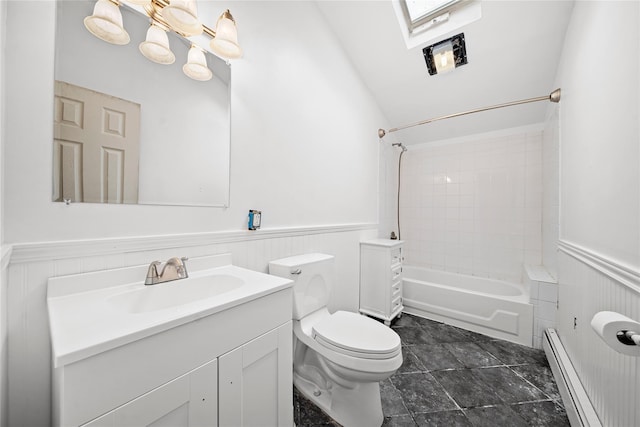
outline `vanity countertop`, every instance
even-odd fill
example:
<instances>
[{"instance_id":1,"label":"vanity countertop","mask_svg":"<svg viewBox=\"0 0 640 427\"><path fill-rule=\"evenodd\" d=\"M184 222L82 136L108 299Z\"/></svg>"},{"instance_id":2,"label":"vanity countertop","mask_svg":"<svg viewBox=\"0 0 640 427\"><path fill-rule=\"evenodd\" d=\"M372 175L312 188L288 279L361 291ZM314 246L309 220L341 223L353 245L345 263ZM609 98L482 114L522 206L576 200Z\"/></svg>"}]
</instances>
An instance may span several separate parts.
<instances>
[{"instance_id":1,"label":"vanity countertop","mask_svg":"<svg viewBox=\"0 0 640 427\"><path fill-rule=\"evenodd\" d=\"M114 348L225 310L287 288L292 286L291 280L262 273L231 265L230 255L204 257L188 262L195 265L188 278L149 286L143 285L147 266L140 266L53 278L49 279L47 299L54 367L66 365ZM207 286L214 291L188 295L191 289L203 289ZM160 296L159 303L149 305L146 299L152 295L151 299Z\"/></svg>"}]
</instances>

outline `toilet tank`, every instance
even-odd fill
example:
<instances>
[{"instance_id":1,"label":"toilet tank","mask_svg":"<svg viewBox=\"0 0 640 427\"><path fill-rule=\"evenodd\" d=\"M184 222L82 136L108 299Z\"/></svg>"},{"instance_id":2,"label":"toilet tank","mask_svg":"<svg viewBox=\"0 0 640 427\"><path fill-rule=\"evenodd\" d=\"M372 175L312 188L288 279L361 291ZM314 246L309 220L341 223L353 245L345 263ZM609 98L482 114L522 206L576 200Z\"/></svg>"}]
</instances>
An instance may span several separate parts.
<instances>
[{"instance_id":1,"label":"toilet tank","mask_svg":"<svg viewBox=\"0 0 640 427\"><path fill-rule=\"evenodd\" d=\"M330 296L333 283L333 265L334 256L325 254L313 253L285 258L269 262L269 273L281 277L287 278L294 281L293 288L293 319L298 320L315 311L327 305Z\"/></svg>"}]
</instances>

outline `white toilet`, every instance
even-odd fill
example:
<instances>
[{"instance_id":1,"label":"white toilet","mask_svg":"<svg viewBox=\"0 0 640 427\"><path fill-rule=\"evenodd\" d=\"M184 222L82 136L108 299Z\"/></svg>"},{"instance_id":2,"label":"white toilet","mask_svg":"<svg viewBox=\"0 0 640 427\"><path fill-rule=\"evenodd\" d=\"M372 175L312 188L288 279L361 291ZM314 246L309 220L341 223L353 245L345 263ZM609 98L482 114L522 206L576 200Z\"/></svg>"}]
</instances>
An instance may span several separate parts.
<instances>
[{"instance_id":1,"label":"white toilet","mask_svg":"<svg viewBox=\"0 0 640 427\"><path fill-rule=\"evenodd\" d=\"M380 426L383 421L379 386L378 382L392 376L402 364L401 339L392 329L370 318L352 312L340 311L331 314L326 307L330 296L333 279L333 256L322 254L307 254L271 261L268 273L293 280L293 309L294 353L293 357L294 383L298 390L335 420L346 427L362 426L367 427Z\"/></svg>"}]
</instances>

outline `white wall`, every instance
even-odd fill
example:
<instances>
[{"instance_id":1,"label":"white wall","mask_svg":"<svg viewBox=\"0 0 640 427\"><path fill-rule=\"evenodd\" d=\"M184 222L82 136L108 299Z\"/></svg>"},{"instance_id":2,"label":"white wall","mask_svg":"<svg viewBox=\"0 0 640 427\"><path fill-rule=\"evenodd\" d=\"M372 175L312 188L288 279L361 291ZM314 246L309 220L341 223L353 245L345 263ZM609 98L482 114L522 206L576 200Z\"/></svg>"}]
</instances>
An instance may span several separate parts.
<instances>
[{"instance_id":1,"label":"white wall","mask_svg":"<svg viewBox=\"0 0 640 427\"><path fill-rule=\"evenodd\" d=\"M542 131L534 128L517 128L494 133L462 138L453 141L410 146L403 159L401 194L401 217L402 239L406 241L405 255L408 264L491 278L520 282L524 263L538 265L541 261L542 155Z\"/></svg>"},{"instance_id":2,"label":"white wall","mask_svg":"<svg viewBox=\"0 0 640 427\"><path fill-rule=\"evenodd\" d=\"M177 255L196 256L230 251L237 265L264 271L270 259L316 250L336 254L337 286L329 308L356 310L358 302L358 240L377 237L379 185L384 181L380 176L378 129L388 125L313 2L207 2L201 5L200 15L210 17L212 27L219 12L230 7L238 23L245 58L233 63L231 182L231 205L229 209L143 206L70 205L51 202L53 89L54 3L10 1L7 5L5 66L7 118L4 144L7 161L4 170L4 210L5 240L14 248L9 266L9 402L8 425L30 427L50 424L50 353L45 299L47 277L144 263ZM248 209L254 208L263 210L263 230L253 233L244 231Z\"/></svg>"},{"instance_id":3,"label":"white wall","mask_svg":"<svg viewBox=\"0 0 640 427\"><path fill-rule=\"evenodd\" d=\"M4 54L0 54L0 426L7 426L7 396L8 374L7 370L8 366L7 343L7 267L10 251L4 243L4 230L5 226L4 217L4 203L3 199L4 189L4 181L3 177L4 171L5 121L5 102L3 94L5 93L5 61ZM2 1L0 4L0 52L4 52L5 43L6 15L7 2Z\"/></svg>"},{"instance_id":4,"label":"white wall","mask_svg":"<svg viewBox=\"0 0 640 427\"><path fill-rule=\"evenodd\" d=\"M636 402L640 391L640 359L619 354L604 344L590 327L591 318L598 311L610 309L640 321L640 109L640 2L599 1L595 2L576 2L565 40L556 84L563 89L560 106L560 254L558 258L559 294L558 333L603 425L640 425L640 408Z\"/></svg>"},{"instance_id":5,"label":"white wall","mask_svg":"<svg viewBox=\"0 0 640 427\"><path fill-rule=\"evenodd\" d=\"M378 168L379 144L375 131L386 124L370 93L362 83L313 2L205 2L201 15L213 18L218 15L205 9L220 11L230 6L239 26L240 39L245 51L244 59L233 62L231 181L231 205L230 209L170 207L70 205L51 203L51 174L52 108L54 3L8 2L8 32L6 57L7 97L11 102L7 123L6 157L11 159L5 171L6 242L44 241L239 229L244 226L248 209L262 209L264 227L322 224L378 222ZM296 17L287 21L287 25L274 25L285 16ZM27 38L22 30L27 26L34 29Z\"/></svg>"},{"instance_id":6,"label":"white wall","mask_svg":"<svg viewBox=\"0 0 640 427\"><path fill-rule=\"evenodd\" d=\"M561 222L561 238L602 253L632 266L640 265L638 253L639 242L640 214L638 195L639 180L638 155L639 116L638 97L638 2L577 2L563 50L559 83L562 87L561 124L562 167L561 184L562 215ZM607 52L606 57L615 59L616 66L607 66L608 62L593 52Z\"/></svg>"}]
</instances>

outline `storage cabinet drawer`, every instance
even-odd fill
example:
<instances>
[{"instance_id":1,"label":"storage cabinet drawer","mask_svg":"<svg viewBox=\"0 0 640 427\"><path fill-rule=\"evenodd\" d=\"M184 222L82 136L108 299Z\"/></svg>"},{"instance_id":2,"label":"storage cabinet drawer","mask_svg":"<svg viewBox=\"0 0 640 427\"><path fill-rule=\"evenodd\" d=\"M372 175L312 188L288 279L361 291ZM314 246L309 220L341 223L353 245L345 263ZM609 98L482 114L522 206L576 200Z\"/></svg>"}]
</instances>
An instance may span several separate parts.
<instances>
[{"instance_id":1,"label":"storage cabinet drawer","mask_svg":"<svg viewBox=\"0 0 640 427\"><path fill-rule=\"evenodd\" d=\"M392 287L391 296L391 300L395 300L397 297L402 295L402 281L397 281L399 282L394 283Z\"/></svg>"},{"instance_id":2,"label":"storage cabinet drawer","mask_svg":"<svg viewBox=\"0 0 640 427\"><path fill-rule=\"evenodd\" d=\"M394 283L400 280L401 279L402 271L402 267L403 266L399 265L397 266L391 270L391 282Z\"/></svg>"},{"instance_id":3,"label":"storage cabinet drawer","mask_svg":"<svg viewBox=\"0 0 640 427\"><path fill-rule=\"evenodd\" d=\"M401 295L392 300L391 309L392 314L402 306L402 297Z\"/></svg>"},{"instance_id":4,"label":"storage cabinet drawer","mask_svg":"<svg viewBox=\"0 0 640 427\"><path fill-rule=\"evenodd\" d=\"M391 265L393 266L399 264L401 264L402 260L402 253L401 248L396 248L391 250Z\"/></svg>"}]
</instances>

